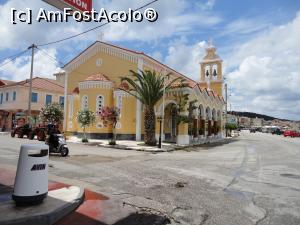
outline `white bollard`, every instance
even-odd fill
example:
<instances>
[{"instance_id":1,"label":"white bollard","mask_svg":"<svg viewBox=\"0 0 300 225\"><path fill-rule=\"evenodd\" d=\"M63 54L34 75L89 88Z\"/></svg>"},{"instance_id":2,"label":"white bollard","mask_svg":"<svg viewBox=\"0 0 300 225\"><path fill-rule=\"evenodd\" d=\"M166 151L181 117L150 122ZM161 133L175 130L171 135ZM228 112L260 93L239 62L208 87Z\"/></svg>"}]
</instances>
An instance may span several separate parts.
<instances>
[{"instance_id":1,"label":"white bollard","mask_svg":"<svg viewBox=\"0 0 300 225\"><path fill-rule=\"evenodd\" d=\"M42 144L25 144L21 145L14 187L12 198L17 204L37 204L42 202L48 193L48 169L49 153L49 149L48 145Z\"/></svg>"}]
</instances>

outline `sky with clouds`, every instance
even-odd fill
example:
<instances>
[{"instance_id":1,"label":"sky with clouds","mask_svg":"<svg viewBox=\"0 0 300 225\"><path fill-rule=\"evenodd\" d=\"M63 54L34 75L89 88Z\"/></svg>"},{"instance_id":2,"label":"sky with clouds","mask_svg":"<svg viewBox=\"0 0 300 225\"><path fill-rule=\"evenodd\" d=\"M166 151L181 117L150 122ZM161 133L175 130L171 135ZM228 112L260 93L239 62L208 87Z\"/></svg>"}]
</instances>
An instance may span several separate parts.
<instances>
[{"instance_id":1,"label":"sky with clouds","mask_svg":"<svg viewBox=\"0 0 300 225\"><path fill-rule=\"evenodd\" d=\"M146 53L197 81L199 77L199 63L204 56L207 40L212 39L220 56L223 60L224 76L229 88L229 101L233 110L248 111L265 114L281 118L300 120L300 0L245 0L241 1L231 0L160 0L151 6L159 13L159 19L154 23L145 22L139 23L112 23L100 29L62 43L42 47L47 53L63 63L67 62L100 37L100 32L104 33L104 41ZM49 42L82 32L99 24L93 23L57 23L35 22L31 25L23 24L13 25L10 21L11 8L23 10L28 7L37 12L41 7L51 11L55 9L40 0L0 0L0 79L22 80L29 77L30 66L30 56L29 52L2 67L3 59L24 50L33 43L40 44ZM59 71L61 65L41 51L36 52L34 76L51 77L53 73ZM109 10L122 10L130 8L136 8L151 0L94 0L93 6L96 10L103 7Z\"/></svg>"}]
</instances>

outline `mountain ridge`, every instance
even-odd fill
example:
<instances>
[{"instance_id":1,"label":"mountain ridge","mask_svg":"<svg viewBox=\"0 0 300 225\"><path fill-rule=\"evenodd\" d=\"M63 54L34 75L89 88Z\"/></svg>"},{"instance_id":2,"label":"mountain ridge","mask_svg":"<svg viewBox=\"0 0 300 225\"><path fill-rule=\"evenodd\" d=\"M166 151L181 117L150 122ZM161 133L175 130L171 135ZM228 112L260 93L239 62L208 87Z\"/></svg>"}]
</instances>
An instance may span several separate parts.
<instances>
[{"instance_id":1,"label":"mountain ridge","mask_svg":"<svg viewBox=\"0 0 300 225\"><path fill-rule=\"evenodd\" d=\"M287 121L293 121L291 120L279 118L274 117L262 114L252 112L248 112L234 111L228 111L229 114L231 114L239 116L243 116L251 118L261 118L267 121L278 119L278 120Z\"/></svg>"}]
</instances>

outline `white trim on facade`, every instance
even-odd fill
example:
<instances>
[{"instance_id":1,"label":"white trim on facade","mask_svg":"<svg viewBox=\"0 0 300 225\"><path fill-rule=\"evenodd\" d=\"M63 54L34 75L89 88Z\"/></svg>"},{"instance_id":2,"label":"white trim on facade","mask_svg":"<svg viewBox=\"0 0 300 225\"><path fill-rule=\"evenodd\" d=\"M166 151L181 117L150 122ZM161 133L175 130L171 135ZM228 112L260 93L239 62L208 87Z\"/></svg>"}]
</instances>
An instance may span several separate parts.
<instances>
[{"instance_id":1,"label":"white trim on facade","mask_svg":"<svg viewBox=\"0 0 300 225\"><path fill-rule=\"evenodd\" d=\"M177 144L180 145L189 145L190 143L190 136L188 135L177 135Z\"/></svg>"},{"instance_id":2,"label":"white trim on facade","mask_svg":"<svg viewBox=\"0 0 300 225\"><path fill-rule=\"evenodd\" d=\"M136 141L140 141L141 139L141 123L142 105L141 103L137 98L136 103ZM139 73L142 69L143 71L143 65L144 61L143 58L139 58L138 61L138 71Z\"/></svg>"},{"instance_id":3,"label":"white trim on facade","mask_svg":"<svg viewBox=\"0 0 300 225\"><path fill-rule=\"evenodd\" d=\"M113 87L113 83L110 81L84 81L79 83L79 90L88 89L95 89L99 88L106 89L112 89Z\"/></svg>"},{"instance_id":4,"label":"white trim on facade","mask_svg":"<svg viewBox=\"0 0 300 225\"><path fill-rule=\"evenodd\" d=\"M72 120L74 112L74 97L71 95L69 95L68 98L68 103L69 107L68 110L68 114L69 120Z\"/></svg>"},{"instance_id":5,"label":"white trim on facade","mask_svg":"<svg viewBox=\"0 0 300 225\"><path fill-rule=\"evenodd\" d=\"M68 81L68 73L69 72L65 71L64 89L64 117L63 130L66 130L67 125L67 121L66 116L68 99L67 97Z\"/></svg>"}]
</instances>

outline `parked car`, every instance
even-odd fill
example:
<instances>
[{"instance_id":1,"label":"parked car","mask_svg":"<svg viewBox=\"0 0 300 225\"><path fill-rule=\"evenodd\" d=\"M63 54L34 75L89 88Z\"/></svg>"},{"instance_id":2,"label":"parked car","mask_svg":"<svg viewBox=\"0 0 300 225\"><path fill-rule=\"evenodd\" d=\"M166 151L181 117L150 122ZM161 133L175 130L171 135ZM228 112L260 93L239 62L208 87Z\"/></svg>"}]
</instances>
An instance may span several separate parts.
<instances>
[{"instance_id":1,"label":"parked car","mask_svg":"<svg viewBox=\"0 0 300 225\"><path fill-rule=\"evenodd\" d=\"M282 135L284 132L282 130L278 129L277 129L272 132L273 136L274 134L278 135Z\"/></svg>"},{"instance_id":2,"label":"parked car","mask_svg":"<svg viewBox=\"0 0 300 225\"><path fill-rule=\"evenodd\" d=\"M286 130L288 131L285 131L283 135L285 136L283 137L300 137L300 133L296 131L290 130Z\"/></svg>"}]
</instances>

